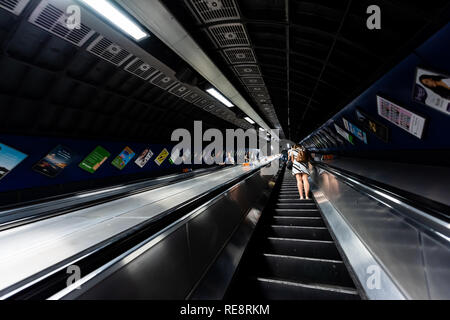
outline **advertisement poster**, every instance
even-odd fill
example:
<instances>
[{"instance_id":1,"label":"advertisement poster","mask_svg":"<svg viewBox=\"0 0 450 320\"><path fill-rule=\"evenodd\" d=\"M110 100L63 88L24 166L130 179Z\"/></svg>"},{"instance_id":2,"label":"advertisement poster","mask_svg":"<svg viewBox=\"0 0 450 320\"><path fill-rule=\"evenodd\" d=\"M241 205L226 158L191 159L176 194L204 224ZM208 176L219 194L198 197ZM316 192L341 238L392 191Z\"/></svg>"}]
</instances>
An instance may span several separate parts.
<instances>
[{"instance_id":1,"label":"advertisement poster","mask_svg":"<svg viewBox=\"0 0 450 320\"><path fill-rule=\"evenodd\" d=\"M450 114L450 76L443 74L430 71L421 68L417 68L413 94L413 100L438 110L448 115Z\"/></svg>"},{"instance_id":2,"label":"advertisement poster","mask_svg":"<svg viewBox=\"0 0 450 320\"><path fill-rule=\"evenodd\" d=\"M112 165L116 167L117 169L121 170L132 160L135 155L134 151L130 148L129 147L125 147L123 151L112 161Z\"/></svg>"},{"instance_id":3,"label":"advertisement poster","mask_svg":"<svg viewBox=\"0 0 450 320\"><path fill-rule=\"evenodd\" d=\"M382 117L401 128L407 131L411 134L419 138L422 137L425 124L425 118L415 114L377 95L377 104L378 114Z\"/></svg>"},{"instance_id":4,"label":"advertisement poster","mask_svg":"<svg viewBox=\"0 0 450 320\"><path fill-rule=\"evenodd\" d=\"M33 170L44 175L48 176L53 178L60 174L72 161L73 157L73 153L67 148L63 146L59 145L49 152L46 156L33 166Z\"/></svg>"},{"instance_id":5,"label":"advertisement poster","mask_svg":"<svg viewBox=\"0 0 450 320\"><path fill-rule=\"evenodd\" d=\"M144 149L135 161L135 164L142 168L146 165L153 155L153 152L149 149L151 148L148 148Z\"/></svg>"},{"instance_id":6,"label":"advertisement poster","mask_svg":"<svg viewBox=\"0 0 450 320\"><path fill-rule=\"evenodd\" d=\"M109 158L110 154L109 152L102 147L101 146L97 146L79 165L80 168L91 173L95 173L102 164Z\"/></svg>"},{"instance_id":7,"label":"advertisement poster","mask_svg":"<svg viewBox=\"0 0 450 320\"><path fill-rule=\"evenodd\" d=\"M336 124L334 124L335 128L337 133L347 140L349 142L352 144L354 144L353 137L347 132L345 130L341 128Z\"/></svg>"},{"instance_id":8,"label":"advertisement poster","mask_svg":"<svg viewBox=\"0 0 450 320\"><path fill-rule=\"evenodd\" d=\"M27 155L1 143L0 144L0 180L3 178L10 172L20 163L27 157Z\"/></svg>"},{"instance_id":9,"label":"advertisement poster","mask_svg":"<svg viewBox=\"0 0 450 320\"><path fill-rule=\"evenodd\" d=\"M169 151L168 153L167 149L163 149L160 154L156 157L155 162L159 167L165 160L169 155Z\"/></svg>"},{"instance_id":10,"label":"advertisement poster","mask_svg":"<svg viewBox=\"0 0 450 320\"><path fill-rule=\"evenodd\" d=\"M371 132L380 139L384 141L384 142L388 142L389 131L387 127L374 120L369 116L361 110L357 108L355 111L358 122L360 123L363 128Z\"/></svg>"},{"instance_id":11,"label":"advertisement poster","mask_svg":"<svg viewBox=\"0 0 450 320\"><path fill-rule=\"evenodd\" d=\"M344 118L342 118L344 125L344 126L346 129L348 131L358 138L358 139L362 141L366 144L368 143L367 141L367 137L366 133L361 130L357 127Z\"/></svg>"}]
</instances>

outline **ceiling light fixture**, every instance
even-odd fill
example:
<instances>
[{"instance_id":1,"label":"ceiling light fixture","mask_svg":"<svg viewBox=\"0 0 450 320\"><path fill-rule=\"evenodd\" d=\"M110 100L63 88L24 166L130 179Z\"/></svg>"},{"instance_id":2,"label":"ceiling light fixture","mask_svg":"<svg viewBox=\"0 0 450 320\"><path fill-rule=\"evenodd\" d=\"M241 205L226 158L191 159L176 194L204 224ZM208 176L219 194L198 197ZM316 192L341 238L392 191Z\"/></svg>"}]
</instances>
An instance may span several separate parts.
<instances>
[{"instance_id":1,"label":"ceiling light fixture","mask_svg":"<svg viewBox=\"0 0 450 320\"><path fill-rule=\"evenodd\" d=\"M85 4L112 23L117 27L133 38L137 41L139 41L149 36L140 26L133 21L107 0L78 0Z\"/></svg>"},{"instance_id":2,"label":"ceiling light fixture","mask_svg":"<svg viewBox=\"0 0 450 320\"><path fill-rule=\"evenodd\" d=\"M226 106L228 107L232 107L235 106L218 91L214 88L210 88L206 90L206 92L218 100Z\"/></svg>"},{"instance_id":3,"label":"ceiling light fixture","mask_svg":"<svg viewBox=\"0 0 450 320\"><path fill-rule=\"evenodd\" d=\"M245 120L251 124L255 124L255 120L254 122L250 117L244 117Z\"/></svg>"}]
</instances>

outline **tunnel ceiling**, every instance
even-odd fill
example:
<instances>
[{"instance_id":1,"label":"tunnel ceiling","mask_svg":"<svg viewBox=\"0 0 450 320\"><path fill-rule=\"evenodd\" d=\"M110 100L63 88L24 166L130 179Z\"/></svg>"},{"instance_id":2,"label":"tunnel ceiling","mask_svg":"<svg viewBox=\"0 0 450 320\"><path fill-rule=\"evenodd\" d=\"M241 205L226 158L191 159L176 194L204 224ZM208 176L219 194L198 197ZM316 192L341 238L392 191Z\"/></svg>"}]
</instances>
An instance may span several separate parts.
<instances>
[{"instance_id":1,"label":"tunnel ceiling","mask_svg":"<svg viewBox=\"0 0 450 320\"><path fill-rule=\"evenodd\" d=\"M246 97L255 104L275 128L279 122L286 136L292 140L299 141L317 128L358 95L384 73L391 68L446 22L442 13L449 9L449 1L434 0L415 2L411 1L313 0L309 1L287 0L179 0L164 2L174 15L189 31L225 74L232 78L242 92L247 92ZM253 94L246 76L241 73L246 67L262 74L261 86L268 89L269 105L275 110L276 118L270 117ZM368 5L378 5L381 9L381 30L368 30L366 26L368 16L366 12ZM234 51L236 57L239 52L250 52L245 57L254 57L254 61L230 61L229 51Z\"/></svg>"},{"instance_id":2,"label":"tunnel ceiling","mask_svg":"<svg viewBox=\"0 0 450 320\"><path fill-rule=\"evenodd\" d=\"M1 133L42 136L49 136L145 142L169 142L174 128L191 128L194 120L202 120L204 129L213 128L225 129L250 126L245 120L236 118L234 113L219 103L207 98L209 96L200 90L200 100L189 101L191 94L183 95L177 91L181 84L175 84L171 87L163 88L164 84L158 82L160 73L156 72L147 79L146 75L137 76L139 69L132 70L134 56L126 54L105 58L108 53L110 43L103 44L101 29L94 30L88 36L72 33L63 28L57 29L58 24L49 23L50 19L58 19L58 14L53 11L47 13L48 17L42 21L53 28L52 33L37 26L33 21L36 12L45 12L38 8L46 1L30 0L11 1L7 0L0 0L0 108L1 112L0 123ZM155 36L139 44L141 47L175 71L186 70L182 60L161 43ZM219 116L212 114L211 108L215 111L221 110L229 113ZM235 123L224 120L231 113ZM203 105L201 98L207 99L211 104Z\"/></svg>"}]
</instances>

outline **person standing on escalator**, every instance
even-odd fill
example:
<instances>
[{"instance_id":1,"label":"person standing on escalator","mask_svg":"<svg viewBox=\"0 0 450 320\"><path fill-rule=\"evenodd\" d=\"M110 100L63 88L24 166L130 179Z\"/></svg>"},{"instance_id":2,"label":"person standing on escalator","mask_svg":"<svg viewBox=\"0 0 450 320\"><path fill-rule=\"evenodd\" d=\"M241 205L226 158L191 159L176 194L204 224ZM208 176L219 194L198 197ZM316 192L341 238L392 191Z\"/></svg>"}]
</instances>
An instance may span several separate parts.
<instances>
[{"instance_id":1,"label":"person standing on escalator","mask_svg":"<svg viewBox=\"0 0 450 320\"><path fill-rule=\"evenodd\" d=\"M308 169L309 155L306 149L302 146L294 145L290 153L290 159L292 162L292 174L296 177L299 194L301 200L309 200L309 193L310 187L308 179L310 173ZM303 196L303 187L305 192L305 199Z\"/></svg>"}]
</instances>

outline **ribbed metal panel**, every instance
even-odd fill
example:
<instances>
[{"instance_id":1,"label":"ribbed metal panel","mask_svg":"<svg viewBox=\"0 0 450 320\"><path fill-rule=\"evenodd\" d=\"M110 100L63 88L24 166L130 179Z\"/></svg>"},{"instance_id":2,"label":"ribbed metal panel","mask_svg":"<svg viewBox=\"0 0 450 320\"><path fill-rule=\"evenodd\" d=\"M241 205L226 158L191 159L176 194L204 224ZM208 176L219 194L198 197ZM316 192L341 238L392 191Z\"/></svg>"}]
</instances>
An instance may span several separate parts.
<instances>
[{"instance_id":1,"label":"ribbed metal panel","mask_svg":"<svg viewBox=\"0 0 450 320\"><path fill-rule=\"evenodd\" d=\"M69 29L67 26L67 22L68 16L61 10L46 1L41 1L29 18L29 22L77 46L81 46L95 34L93 30L81 23L80 29Z\"/></svg>"}]
</instances>

